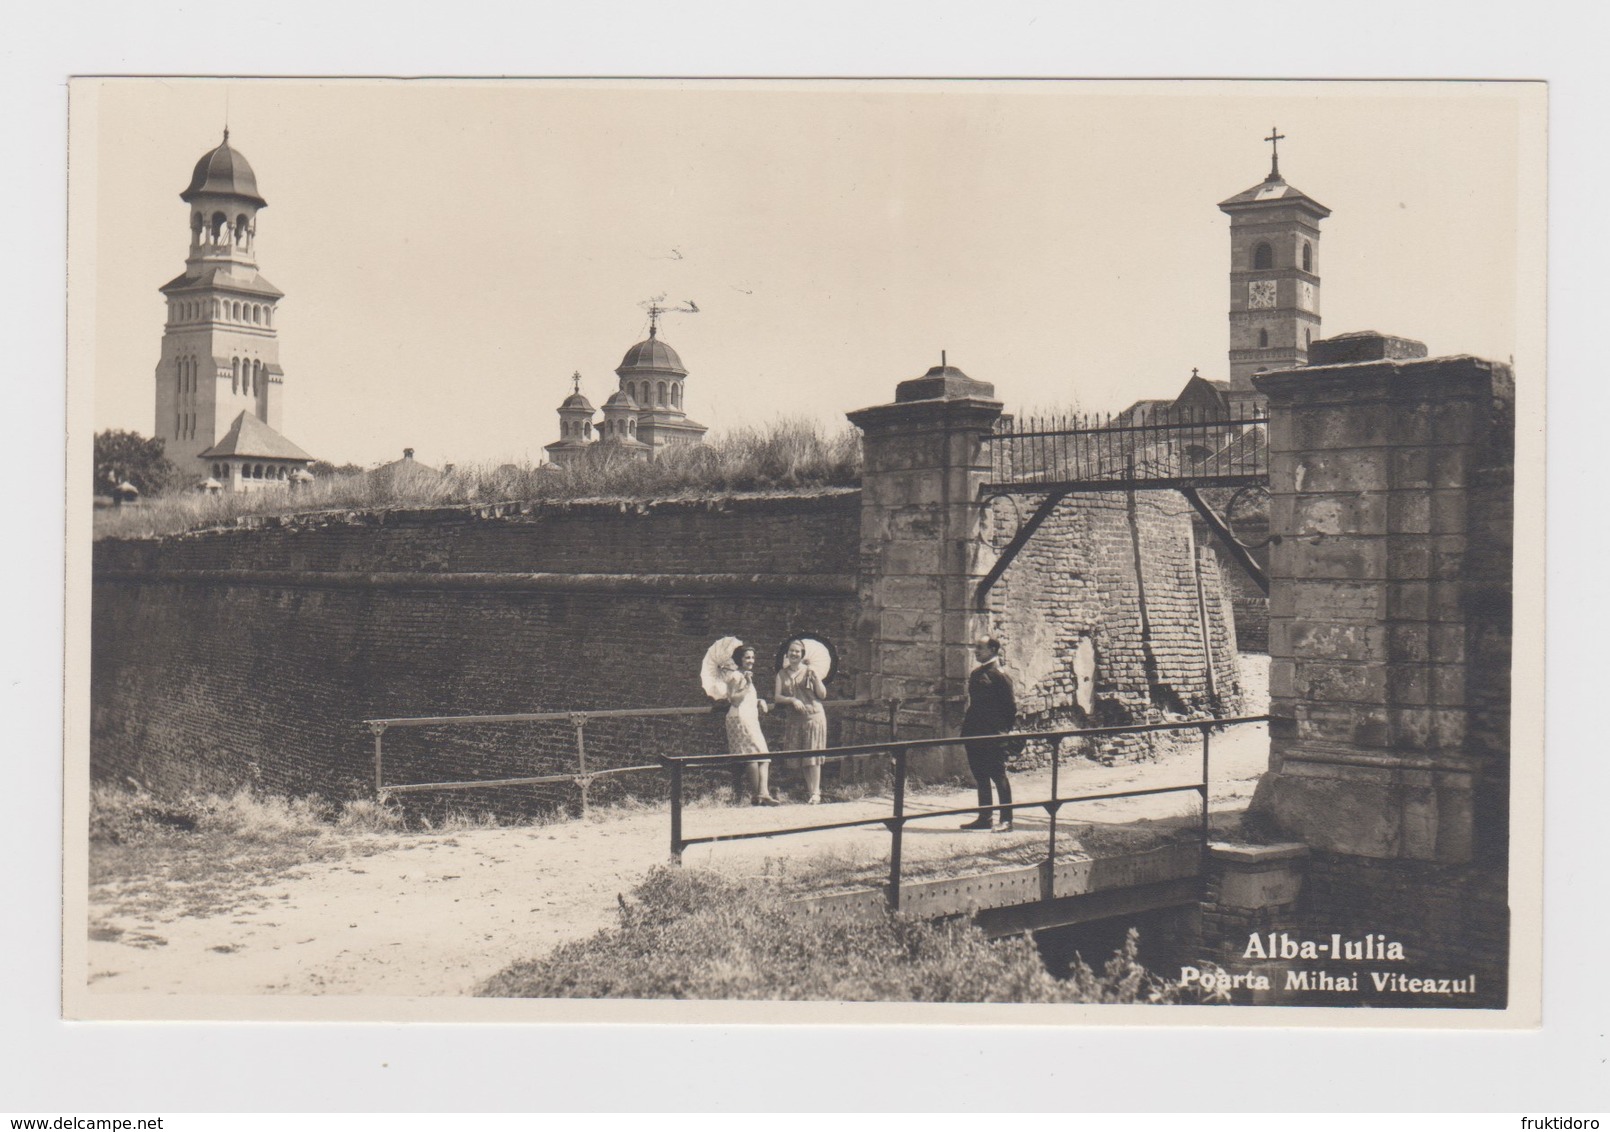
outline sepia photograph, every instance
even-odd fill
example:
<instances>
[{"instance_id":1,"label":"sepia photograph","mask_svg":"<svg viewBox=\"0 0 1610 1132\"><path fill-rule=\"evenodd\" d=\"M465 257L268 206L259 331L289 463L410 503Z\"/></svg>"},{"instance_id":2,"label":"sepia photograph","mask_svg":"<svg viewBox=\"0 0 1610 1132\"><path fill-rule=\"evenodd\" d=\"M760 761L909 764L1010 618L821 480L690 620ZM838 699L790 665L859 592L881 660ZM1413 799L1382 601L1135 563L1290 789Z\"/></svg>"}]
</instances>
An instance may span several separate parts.
<instances>
[{"instance_id":1,"label":"sepia photograph","mask_svg":"<svg viewBox=\"0 0 1610 1132\"><path fill-rule=\"evenodd\" d=\"M1545 84L1508 82L659 79L439 80L80 77L68 84L68 472L62 1004L69 1019L854 1022L1534 1028L1541 1009Z\"/></svg>"}]
</instances>

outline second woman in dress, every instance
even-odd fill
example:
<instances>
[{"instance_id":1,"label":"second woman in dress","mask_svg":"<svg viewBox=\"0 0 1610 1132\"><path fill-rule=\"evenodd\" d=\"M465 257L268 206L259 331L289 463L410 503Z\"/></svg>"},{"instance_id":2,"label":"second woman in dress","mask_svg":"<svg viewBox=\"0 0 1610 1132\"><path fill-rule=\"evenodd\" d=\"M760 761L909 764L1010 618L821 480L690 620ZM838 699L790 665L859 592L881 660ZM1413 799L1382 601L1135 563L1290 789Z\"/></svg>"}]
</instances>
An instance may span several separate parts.
<instances>
[{"instance_id":1,"label":"second woman in dress","mask_svg":"<svg viewBox=\"0 0 1610 1132\"><path fill-rule=\"evenodd\" d=\"M767 754L769 749L760 727L759 714L768 710L766 703L759 696L754 680L755 649L742 645L731 655L735 667L724 670L729 708L725 723L729 749L732 754ZM769 760L761 759L746 764L752 805L779 805L779 800L772 796L768 788Z\"/></svg>"},{"instance_id":2,"label":"second woman in dress","mask_svg":"<svg viewBox=\"0 0 1610 1132\"><path fill-rule=\"evenodd\" d=\"M796 638L787 643L783 666L775 675L774 702L792 709L786 718L784 745L787 750L821 750L827 746L827 721L823 702L828 694L821 676L809 663L803 643ZM821 802L820 786L823 756L803 760L809 805Z\"/></svg>"}]
</instances>

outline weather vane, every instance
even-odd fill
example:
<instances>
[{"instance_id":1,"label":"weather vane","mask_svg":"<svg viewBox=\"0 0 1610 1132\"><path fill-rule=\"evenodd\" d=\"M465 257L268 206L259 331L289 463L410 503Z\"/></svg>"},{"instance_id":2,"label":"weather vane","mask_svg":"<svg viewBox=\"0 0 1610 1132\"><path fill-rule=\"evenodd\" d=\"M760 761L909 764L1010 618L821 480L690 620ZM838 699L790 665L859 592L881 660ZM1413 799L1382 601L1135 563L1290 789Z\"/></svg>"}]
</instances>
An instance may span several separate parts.
<instances>
[{"instance_id":1,"label":"weather vane","mask_svg":"<svg viewBox=\"0 0 1610 1132\"><path fill-rule=\"evenodd\" d=\"M672 313L699 313L699 309L696 303L691 300L686 300L682 306L669 307L662 305L665 301L667 295L661 294L650 299L641 304L647 309L650 320L649 336L653 339L657 334L657 326L659 318L665 314Z\"/></svg>"}]
</instances>

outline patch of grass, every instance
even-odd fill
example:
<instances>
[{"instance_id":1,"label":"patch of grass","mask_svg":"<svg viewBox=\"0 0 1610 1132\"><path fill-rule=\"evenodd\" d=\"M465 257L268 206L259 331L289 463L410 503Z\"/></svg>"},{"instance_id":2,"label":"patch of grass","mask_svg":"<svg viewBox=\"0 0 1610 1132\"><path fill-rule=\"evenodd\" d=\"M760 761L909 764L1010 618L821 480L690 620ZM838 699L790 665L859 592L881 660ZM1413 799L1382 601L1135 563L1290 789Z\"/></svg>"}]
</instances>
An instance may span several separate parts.
<instances>
[{"instance_id":1,"label":"patch of grass","mask_svg":"<svg viewBox=\"0 0 1610 1132\"><path fill-rule=\"evenodd\" d=\"M1049 975L1027 935L993 942L969 923L928 922L894 914L806 921L765 886L735 882L701 870L658 868L621 904L619 926L561 947L545 958L513 964L477 989L479 995L493 997L964 1002L1174 1002L1176 990L1140 966L1135 932L1100 973L1078 962L1071 977L1061 981Z\"/></svg>"},{"instance_id":2,"label":"patch of grass","mask_svg":"<svg viewBox=\"0 0 1610 1132\"><path fill-rule=\"evenodd\" d=\"M421 468L404 474L335 475L298 489L272 488L260 492L206 496L191 492L171 492L133 506L96 511L94 537L142 538L236 525L260 517L351 510L363 511L533 501L572 501L603 498L637 500L685 498L744 492L779 492L859 485L861 472L860 436L853 428L830 433L809 420L783 419L762 427L731 429L705 444L673 447L645 462L600 444L567 465L466 464L444 474Z\"/></svg>"},{"instance_id":3,"label":"patch of grass","mask_svg":"<svg viewBox=\"0 0 1610 1132\"><path fill-rule=\"evenodd\" d=\"M192 795L164 800L147 792L96 787L91 796L89 869L94 903L101 914L134 914L168 918L214 914L268 903L256 890L303 864L366 855L393 847L404 824L400 813L368 802L353 802L339 808L321 800L263 795L244 790L230 796ZM102 923L92 930L115 931Z\"/></svg>"}]
</instances>

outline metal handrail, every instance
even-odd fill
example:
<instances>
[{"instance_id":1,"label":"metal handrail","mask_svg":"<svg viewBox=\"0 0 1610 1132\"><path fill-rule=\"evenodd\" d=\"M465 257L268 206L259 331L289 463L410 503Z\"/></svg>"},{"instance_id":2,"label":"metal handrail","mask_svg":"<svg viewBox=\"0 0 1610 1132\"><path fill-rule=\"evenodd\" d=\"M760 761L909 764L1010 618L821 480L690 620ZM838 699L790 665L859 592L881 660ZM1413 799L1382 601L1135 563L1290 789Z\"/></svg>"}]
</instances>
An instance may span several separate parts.
<instances>
[{"instance_id":1,"label":"metal handrail","mask_svg":"<svg viewBox=\"0 0 1610 1132\"><path fill-rule=\"evenodd\" d=\"M909 756L913 751L964 744L968 742L1052 740L1051 798L991 806L997 810L1045 809L1049 818L1048 848L1044 866L1049 869L1055 865L1058 811L1065 804L1196 790L1201 796L1200 832L1203 854L1208 844L1211 737L1215 730L1233 725L1269 722L1269 715L1209 718L1157 724L1058 730L889 741L803 751L768 752L766 759L790 760L886 753L894 760L891 815L786 828L688 837L683 835L683 774L685 769L744 764L758 760L751 754L659 755L671 778L671 861L680 865L684 850L692 845L780 836L883 824L890 832L890 877L886 892L890 909L898 910L901 902L903 829L907 822L977 813L982 809L976 803L966 807L906 814L905 803ZM1194 729L1202 733L1201 781L1173 786L1061 796L1058 788L1062 739Z\"/></svg>"},{"instance_id":2,"label":"metal handrail","mask_svg":"<svg viewBox=\"0 0 1610 1132\"><path fill-rule=\"evenodd\" d=\"M580 804L583 817L588 813L590 789L595 779L663 769L661 763L594 769L588 769L584 728L593 720L626 718L708 716L715 710L712 706L610 709L445 716L390 717L363 720L374 737L374 788L377 801L384 802L390 795L431 791L562 784L575 785L581 792ZM384 734L388 729L489 724L534 723L568 721L575 730L576 771L551 774L492 779L386 784L384 776ZM899 712L905 708L941 701L937 696L915 698L824 700L824 707L841 708L876 704L888 709L891 734L897 730Z\"/></svg>"}]
</instances>

